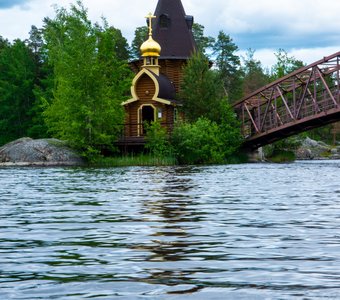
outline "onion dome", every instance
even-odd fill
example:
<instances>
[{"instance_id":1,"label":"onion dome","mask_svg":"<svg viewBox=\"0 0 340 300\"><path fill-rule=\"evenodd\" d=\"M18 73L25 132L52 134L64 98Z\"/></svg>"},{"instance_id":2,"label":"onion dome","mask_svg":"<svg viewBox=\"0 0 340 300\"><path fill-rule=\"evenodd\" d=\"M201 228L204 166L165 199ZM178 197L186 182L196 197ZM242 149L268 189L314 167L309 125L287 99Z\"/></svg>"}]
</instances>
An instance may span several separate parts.
<instances>
[{"instance_id":1,"label":"onion dome","mask_svg":"<svg viewBox=\"0 0 340 300\"><path fill-rule=\"evenodd\" d=\"M143 57L159 57L161 52L161 46L154 40L153 39L151 35L149 35L149 39L142 44L140 48L142 58Z\"/></svg>"},{"instance_id":2,"label":"onion dome","mask_svg":"<svg viewBox=\"0 0 340 300\"><path fill-rule=\"evenodd\" d=\"M156 18L156 16L153 16L152 13L149 13L146 17L148 20L148 24L149 36L148 40L143 43L140 48L142 57L160 57L161 47L152 37L152 19Z\"/></svg>"}]
</instances>

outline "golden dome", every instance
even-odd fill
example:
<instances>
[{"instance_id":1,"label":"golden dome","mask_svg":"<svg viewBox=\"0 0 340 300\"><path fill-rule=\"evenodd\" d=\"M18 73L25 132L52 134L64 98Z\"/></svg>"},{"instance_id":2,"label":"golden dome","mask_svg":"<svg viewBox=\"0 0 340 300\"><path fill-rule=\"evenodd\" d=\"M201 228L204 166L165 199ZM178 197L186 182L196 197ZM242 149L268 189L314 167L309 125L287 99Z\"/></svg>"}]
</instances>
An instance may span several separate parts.
<instances>
[{"instance_id":1,"label":"golden dome","mask_svg":"<svg viewBox=\"0 0 340 300\"><path fill-rule=\"evenodd\" d=\"M160 57L161 47L155 40L154 41L151 35L149 35L149 39L142 44L140 48L142 57Z\"/></svg>"}]
</instances>

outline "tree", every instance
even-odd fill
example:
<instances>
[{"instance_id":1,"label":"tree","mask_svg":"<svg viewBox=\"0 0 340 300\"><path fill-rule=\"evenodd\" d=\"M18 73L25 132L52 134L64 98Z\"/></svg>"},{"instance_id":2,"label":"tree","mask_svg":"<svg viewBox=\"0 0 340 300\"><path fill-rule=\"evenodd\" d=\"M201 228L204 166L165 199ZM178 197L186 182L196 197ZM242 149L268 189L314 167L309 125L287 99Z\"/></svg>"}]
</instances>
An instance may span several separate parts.
<instances>
[{"instance_id":1,"label":"tree","mask_svg":"<svg viewBox=\"0 0 340 300\"><path fill-rule=\"evenodd\" d=\"M234 102L242 97L242 74L241 69L240 58L234 53L239 49L233 42L232 38L228 35L221 31L220 31L217 39L213 47L216 58L216 67L218 68L221 80L222 80L225 93L228 97L230 102Z\"/></svg>"},{"instance_id":2,"label":"tree","mask_svg":"<svg viewBox=\"0 0 340 300\"><path fill-rule=\"evenodd\" d=\"M223 162L236 152L240 145L242 140L240 132L240 127L233 110L227 102L223 92L223 85L219 73L209 68L209 62L206 56L202 52L198 52L192 56L184 70L184 74L181 89L181 96L183 100L183 106L186 122L182 123L175 127L173 134L172 143L180 163L219 163Z\"/></svg>"},{"instance_id":3,"label":"tree","mask_svg":"<svg viewBox=\"0 0 340 300\"><path fill-rule=\"evenodd\" d=\"M183 107L186 118L190 121L194 121L203 116L211 120L215 120L219 114L219 110L218 105L223 97L223 90L222 83L217 72L209 69L209 60L200 52L196 52L189 60L187 65L184 70L183 80L181 86L181 91L180 96L183 101Z\"/></svg>"},{"instance_id":4,"label":"tree","mask_svg":"<svg viewBox=\"0 0 340 300\"><path fill-rule=\"evenodd\" d=\"M219 105L219 110L220 114L217 123L219 126L219 136L223 143L223 152L224 158L228 158L235 154L242 144L243 138L241 134L241 126L240 122L237 118L237 116L233 109L227 101L221 101Z\"/></svg>"},{"instance_id":5,"label":"tree","mask_svg":"<svg viewBox=\"0 0 340 300\"><path fill-rule=\"evenodd\" d=\"M123 61L128 61L130 57L129 47L128 43L126 39L122 34L120 30L108 25L107 21L103 17L103 28L96 23L95 28L97 30L99 37L98 43L98 47L102 47L105 43L105 51L99 51L101 55L104 55L106 51L108 55L107 59L109 60L110 56L112 56L111 52L113 52L118 60Z\"/></svg>"},{"instance_id":6,"label":"tree","mask_svg":"<svg viewBox=\"0 0 340 300\"><path fill-rule=\"evenodd\" d=\"M200 24L196 23L194 23L192 28L194 39L196 44L197 50L198 51L206 55L208 50L214 46L215 40L213 37L205 36L204 33L204 26Z\"/></svg>"},{"instance_id":7,"label":"tree","mask_svg":"<svg viewBox=\"0 0 340 300\"><path fill-rule=\"evenodd\" d=\"M243 72L244 76L243 83L243 95L247 95L251 93L264 86L270 82L270 80L269 76L265 73L263 69L260 61L255 59L254 56L255 51L249 48L246 54L246 58L244 58L243 67Z\"/></svg>"},{"instance_id":8,"label":"tree","mask_svg":"<svg viewBox=\"0 0 340 300\"><path fill-rule=\"evenodd\" d=\"M33 93L35 98L28 113L32 119L32 123L27 132L29 137L36 138L42 138L49 137L43 114L46 107L46 103L50 102L52 98L53 86L54 79L53 70L48 64L48 55L43 38L43 30L36 27L37 26L31 26L30 36L26 43L31 51L35 65L35 71Z\"/></svg>"},{"instance_id":9,"label":"tree","mask_svg":"<svg viewBox=\"0 0 340 300\"><path fill-rule=\"evenodd\" d=\"M26 136L32 121L29 112L32 106L34 99L33 89L35 80L35 66L33 56L30 50L22 40L15 40L13 44L7 42L2 40L0 48L0 113L1 117L0 122L0 145L17 138Z\"/></svg>"},{"instance_id":10,"label":"tree","mask_svg":"<svg viewBox=\"0 0 340 300\"><path fill-rule=\"evenodd\" d=\"M144 26L136 28L135 32L135 36L132 42L131 47L131 55L133 59L138 59L140 56L140 46L146 41L148 34L148 28L147 26Z\"/></svg>"},{"instance_id":11,"label":"tree","mask_svg":"<svg viewBox=\"0 0 340 300\"><path fill-rule=\"evenodd\" d=\"M279 49L277 53L275 53L276 58L277 60L276 64L272 67L271 74L272 80L275 80L280 78L304 66L304 63L301 61L292 56L290 57L286 51L282 49Z\"/></svg>"},{"instance_id":12,"label":"tree","mask_svg":"<svg viewBox=\"0 0 340 300\"><path fill-rule=\"evenodd\" d=\"M44 36L49 56L49 62L53 67L55 77L54 82L53 99L44 113L48 127L54 136L68 141L75 147L89 153L93 152L98 153L102 147L110 147L120 134L123 121L123 110L120 104L126 97L130 84L131 74L126 62L122 60L118 53L122 53L117 38L117 31L108 27L106 23L102 27L98 25L93 26L87 16L87 11L79 0L76 5L71 5L70 12L63 8L56 8L56 18L44 20Z\"/></svg>"},{"instance_id":13,"label":"tree","mask_svg":"<svg viewBox=\"0 0 340 300\"><path fill-rule=\"evenodd\" d=\"M6 47L10 45L9 44L8 40L4 39L1 35L0 37L0 51Z\"/></svg>"}]
</instances>

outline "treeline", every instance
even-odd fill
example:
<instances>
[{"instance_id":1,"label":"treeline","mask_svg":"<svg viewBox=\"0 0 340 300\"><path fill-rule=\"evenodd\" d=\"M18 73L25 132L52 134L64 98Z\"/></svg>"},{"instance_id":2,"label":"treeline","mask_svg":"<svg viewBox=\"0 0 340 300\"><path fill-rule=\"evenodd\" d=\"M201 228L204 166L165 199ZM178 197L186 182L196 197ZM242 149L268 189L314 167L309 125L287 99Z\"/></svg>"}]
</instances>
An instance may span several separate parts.
<instances>
[{"instance_id":1,"label":"treeline","mask_svg":"<svg viewBox=\"0 0 340 300\"><path fill-rule=\"evenodd\" d=\"M136 28L134 41L130 46L119 29L110 26L104 18L100 24L89 21L87 10L80 0L69 9L57 8L55 18L44 18L42 29L32 26L29 38L24 41L18 39L11 42L0 36L0 145L24 136L35 138L54 137L69 141L71 145L83 151L88 155L99 153L103 147L108 148L112 146L114 141L120 136L124 119L124 113L120 103L129 97L131 82L133 75L128 65L129 60L139 57L139 46L146 38L146 27ZM249 50L246 56L241 58L238 54L238 49L231 37L222 31L216 38L204 36L204 26L195 23L193 30L199 51L193 57L186 68L184 81L180 98L185 100L184 109L189 120L193 123L203 117L212 122L221 123L221 106L239 100L244 95L302 66L303 63L288 56L283 49L276 54L277 62L271 70L265 70L259 61L254 58L254 51Z\"/></svg>"},{"instance_id":2,"label":"treeline","mask_svg":"<svg viewBox=\"0 0 340 300\"><path fill-rule=\"evenodd\" d=\"M121 132L124 116L120 103L127 98L133 74L128 66L128 61L130 57L129 46L126 39L122 35L120 30L109 26L104 18L101 24L92 24L88 17L86 8L79 1L68 10L57 7L55 19L45 18L42 29L32 26L29 38L25 41L17 40L10 42L0 37L0 145L26 135L35 138L54 137L69 141L73 147L87 151L97 151L99 146L112 145Z\"/></svg>"}]
</instances>

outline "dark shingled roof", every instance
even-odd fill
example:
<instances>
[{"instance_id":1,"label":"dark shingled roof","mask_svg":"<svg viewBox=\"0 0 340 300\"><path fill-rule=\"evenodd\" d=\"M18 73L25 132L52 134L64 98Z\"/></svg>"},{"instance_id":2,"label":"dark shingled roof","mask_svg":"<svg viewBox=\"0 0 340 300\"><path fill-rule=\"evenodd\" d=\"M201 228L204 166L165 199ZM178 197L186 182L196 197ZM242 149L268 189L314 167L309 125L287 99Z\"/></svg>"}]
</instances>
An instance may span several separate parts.
<instances>
[{"instance_id":1,"label":"dark shingled roof","mask_svg":"<svg viewBox=\"0 0 340 300\"><path fill-rule=\"evenodd\" d=\"M193 16L186 16L181 0L159 0L155 12L156 20L153 24L153 37L162 47L160 59L188 59L192 54L196 48L194 38L191 29L193 21Z\"/></svg>"},{"instance_id":2,"label":"dark shingled roof","mask_svg":"<svg viewBox=\"0 0 340 300\"><path fill-rule=\"evenodd\" d=\"M160 74L158 75L151 71L149 71L153 74L157 81L159 85L159 92L158 97L161 98L168 100L173 101L176 95L176 92L174 84L168 79L168 77L162 74Z\"/></svg>"},{"instance_id":3,"label":"dark shingled roof","mask_svg":"<svg viewBox=\"0 0 340 300\"><path fill-rule=\"evenodd\" d=\"M160 88L158 97L165 99L172 100L175 98L176 94L175 88L173 84L165 75L161 74L158 76L156 76Z\"/></svg>"}]
</instances>

